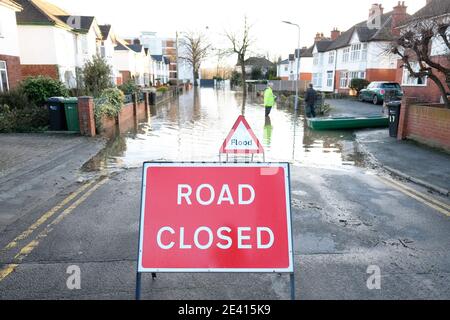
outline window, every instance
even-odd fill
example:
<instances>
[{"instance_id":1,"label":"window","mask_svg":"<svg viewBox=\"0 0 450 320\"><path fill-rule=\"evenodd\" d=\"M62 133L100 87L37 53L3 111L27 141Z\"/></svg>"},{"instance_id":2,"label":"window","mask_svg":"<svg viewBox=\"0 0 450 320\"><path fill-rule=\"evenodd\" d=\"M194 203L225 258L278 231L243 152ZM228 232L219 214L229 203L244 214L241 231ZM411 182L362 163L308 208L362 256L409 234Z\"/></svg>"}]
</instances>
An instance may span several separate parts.
<instances>
[{"instance_id":1,"label":"window","mask_svg":"<svg viewBox=\"0 0 450 320\"><path fill-rule=\"evenodd\" d=\"M418 78L411 75L406 66L404 67L403 68L403 74L402 85L409 86L426 86L427 84L427 77L418 77ZM411 63L412 68L415 72L419 71L419 64L417 63Z\"/></svg>"},{"instance_id":2,"label":"window","mask_svg":"<svg viewBox=\"0 0 450 320\"><path fill-rule=\"evenodd\" d=\"M314 58L313 63L314 65L318 65L319 59L319 57L317 53L313 55Z\"/></svg>"},{"instance_id":3,"label":"window","mask_svg":"<svg viewBox=\"0 0 450 320\"><path fill-rule=\"evenodd\" d=\"M322 73L316 73L314 74L313 75L313 83L314 87L321 87L322 85Z\"/></svg>"},{"instance_id":4,"label":"window","mask_svg":"<svg viewBox=\"0 0 450 320\"><path fill-rule=\"evenodd\" d=\"M348 88L348 72L341 72L340 75L340 88Z\"/></svg>"},{"instance_id":5,"label":"window","mask_svg":"<svg viewBox=\"0 0 450 320\"><path fill-rule=\"evenodd\" d=\"M360 44L355 44L351 46L351 56L350 60L354 62L355 61L359 61L361 58L361 51L362 45Z\"/></svg>"},{"instance_id":6,"label":"window","mask_svg":"<svg viewBox=\"0 0 450 320\"><path fill-rule=\"evenodd\" d=\"M284 71L287 72L288 72L288 65L285 65L284 67Z\"/></svg>"},{"instance_id":7,"label":"window","mask_svg":"<svg viewBox=\"0 0 450 320\"><path fill-rule=\"evenodd\" d=\"M367 43L364 43L362 46L361 60L364 61L368 60L367 59L367 55L368 49L367 51L368 46Z\"/></svg>"},{"instance_id":8,"label":"window","mask_svg":"<svg viewBox=\"0 0 450 320\"><path fill-rule=\"evenodd\" d=\"M328 71L327 74L327 87L332 87L333 85L333 71Z\"/></svg>"},{"instance_id":9,"label":"window","mask_svg":"<svg viewBox=\"0 0 450 320\"><path fill-rule=\"evenodd\" d=\"M333 51L331 52L329 52L329 57L328 62L329 64L333 64L334 62L335 56L335 52Z\"/></svg>"},{"instance_id":10,"label":"window","mask_svg":"<svg viewBox=\"0 0 450 320\"><path fill-rule=\"evenodd\" d=\"M343 51L343 55L342 62L346 63L347 62L349 61L349 56L350 48L345 48Z\"/></svg>"},{"instance_id":11,"label":"window","mask_svg":"<svg viewBox=\"0 0 450 320\"><path fill-rule=\"evenodd\" d=\"M6 62L4 61L0 61L0 92L5 92L9 90L8 78L7 73Z\"/></svg>"}]
</instances>

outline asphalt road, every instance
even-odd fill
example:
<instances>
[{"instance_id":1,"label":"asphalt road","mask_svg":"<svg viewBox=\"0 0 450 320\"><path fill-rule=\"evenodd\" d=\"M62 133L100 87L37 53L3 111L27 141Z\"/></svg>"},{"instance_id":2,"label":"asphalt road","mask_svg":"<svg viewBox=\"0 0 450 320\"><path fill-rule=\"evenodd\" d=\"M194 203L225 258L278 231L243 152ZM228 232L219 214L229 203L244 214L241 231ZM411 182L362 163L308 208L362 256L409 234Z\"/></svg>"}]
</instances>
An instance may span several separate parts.
<instances>
[{"instance_id":1,"label":"asphalt road","mask_svg":"<svg viewBox=\"0 0 450 320\"><path fill-rule=\"evenodd\" d=\"M430 201L405 191L403 184L399 185L364 169L349 167L330 169L303 167L293 167L292 172L292 196L294 231L296 289L297 299L450 299L450 223L449 210ZM76 184L69 190L74 193L64 192L42 203L33 211L9 226L0 235L0 286L0 299L134 299L141 171L133 168L82 185ZM155 282L150 275L144 275L142 289L143 299L233 299L289 299L289 277L269 274L159 274ZM81 273L81 290L67 289L68 266L79 266ZM379 266L382 276L380 290L368 290L368 266ZM61 206L53 207L66 200ZM418 195L424 190L416 190Z\"/></svg>"}]
</instances>

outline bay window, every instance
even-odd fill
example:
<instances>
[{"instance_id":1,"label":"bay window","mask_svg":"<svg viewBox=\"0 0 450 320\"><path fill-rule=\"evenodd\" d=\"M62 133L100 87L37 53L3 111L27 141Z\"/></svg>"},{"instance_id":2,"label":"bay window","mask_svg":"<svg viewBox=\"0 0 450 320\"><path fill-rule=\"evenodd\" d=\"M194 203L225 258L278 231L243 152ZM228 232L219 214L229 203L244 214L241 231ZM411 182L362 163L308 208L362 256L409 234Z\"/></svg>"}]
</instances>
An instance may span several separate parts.
<instances>
[{"instance_id":1,"label":"bay window","mask_svg":"<svg viewBox=\"0 0 450 320\"><path fill-rule=\"evenodd\" d=\"M404 66L403 69L403 74L402 85L407 86L426 86L427 84L427 77L416 77L412 76L406 66ZM419 64L417 62L413 63L412 61L411 66L414 72L419 72L420 68Z\"/></svg>"}]
</instances>

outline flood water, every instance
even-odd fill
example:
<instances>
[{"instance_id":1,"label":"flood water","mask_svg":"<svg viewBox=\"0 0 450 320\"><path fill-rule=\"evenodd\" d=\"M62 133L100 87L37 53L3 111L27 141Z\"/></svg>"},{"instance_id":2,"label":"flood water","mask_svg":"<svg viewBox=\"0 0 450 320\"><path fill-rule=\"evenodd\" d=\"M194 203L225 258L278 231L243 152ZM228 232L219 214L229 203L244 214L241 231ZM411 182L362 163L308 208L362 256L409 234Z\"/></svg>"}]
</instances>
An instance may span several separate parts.
<instances>
[{"instance_id":1,"label":"flood water","mask_svg":"<svg viewBox=\"0 0 450 320\"><path fill-rule=\"evenodd\" d=\"M241 93L225 89L202 88L197 90L192 90L169 102L150 108L150 118L136 119L129 124L122 124L111 137L105 149L84 166L84 171L88 172L140 167L144 161L218 161L220 148L239 115L244 114L258 139L265 148L265 161L287 161L295 165L302 165L328 167L359 165L361 156L357 151L352 132L343 131L331 132L318 132L308 129L302 112L296 113L293 107L278 106L273 109L270 118L265 119L264 108L259 97L248 97L244 105ZM263 156L255 156L255 161L263 161Z\"/></svg>"}]
</instances>

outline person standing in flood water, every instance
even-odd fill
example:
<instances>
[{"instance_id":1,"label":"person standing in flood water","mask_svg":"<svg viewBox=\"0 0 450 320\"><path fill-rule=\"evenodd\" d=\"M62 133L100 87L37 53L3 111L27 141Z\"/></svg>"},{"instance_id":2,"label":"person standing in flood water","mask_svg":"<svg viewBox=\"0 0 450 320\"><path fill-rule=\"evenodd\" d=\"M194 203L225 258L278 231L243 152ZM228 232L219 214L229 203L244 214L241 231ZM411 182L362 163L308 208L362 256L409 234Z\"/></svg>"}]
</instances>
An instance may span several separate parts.
<instances>
[{"instance_id":1,"label":"person standing in flood water","mask_svg":"<svg viewBox=\"0 0 450 320\"><path fill-rule=\"evenodd\" d=\"M273 107L274 106L276 97L275 96L273 93L273 83L269 83L268 86L264 92L264 101L265 111L265 115L267 118L270 114Z\"/></svg>"},{"instance_id":2,"label":"person standing in flood water","mask_svg":"<svg viewBox=\"0 0 450 320\"><path fill-rule=\"evenodd\" d=\"M312 84L310 84L309 87L306 92L305 99L305 112L307 117L310 118L314 118L316 117L315 108L316 101L317 97L316 98L317 93L314 89Z\"/></svg>"}]
</instances>

